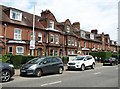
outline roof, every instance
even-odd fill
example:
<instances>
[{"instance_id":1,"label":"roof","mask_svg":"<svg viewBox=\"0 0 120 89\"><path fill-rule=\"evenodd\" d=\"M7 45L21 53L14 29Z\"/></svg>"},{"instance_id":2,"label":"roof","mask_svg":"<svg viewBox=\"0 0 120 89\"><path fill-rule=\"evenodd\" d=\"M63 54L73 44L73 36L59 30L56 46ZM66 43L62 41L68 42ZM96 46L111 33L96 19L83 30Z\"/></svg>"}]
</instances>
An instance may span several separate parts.
<instances>
[{"instance_id":1,"label":"roof","mask_svg":"<svg viewBox=\"0 0 120 89\"><path fill-rule=\"evenodd\" d=\"M13 20L9 18L9 16L7 12L9 11L7 10L13 9L14 9L14 8L2 6L2 21L5 22L15 24L24 26L33 27L33 14L28 13L23 11L21 11L22 13L22 21ZM42 29L44 29L44 27L39 21L40 18L41 20L41 17L36 15L35 16L35 28ZM18 11L20 11L19 9Z\"/></svg>"}]
</instances>

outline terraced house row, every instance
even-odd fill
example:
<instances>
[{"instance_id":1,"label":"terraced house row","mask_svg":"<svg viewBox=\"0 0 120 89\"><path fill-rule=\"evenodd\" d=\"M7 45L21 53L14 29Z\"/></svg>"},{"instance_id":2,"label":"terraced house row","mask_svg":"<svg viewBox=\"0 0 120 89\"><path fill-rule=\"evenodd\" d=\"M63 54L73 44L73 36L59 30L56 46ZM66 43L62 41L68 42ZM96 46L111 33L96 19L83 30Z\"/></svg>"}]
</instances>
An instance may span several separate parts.
<instances>
[{"instance_id":1,"label":"terraced house row","mask_svg":"<svg viewBox=\"0 0 120 89\"><path fill-rule=\"evenodd\" d=\"M40 16L35 15L35 33L34 31L35 37L35 44L34 55L37 56L49 55L54 56L60 56L72 54L78 54L76 53L83 54L89 54L89 52L96 51L104 51L111 50L112 52L116 52L117 50L117 46L115 41L110 40L109 34L103 34L105 33L98 34L98 30L96 29L94 29L89 32L81 29L80 27L80 23L78 22L71 23L69 19L67 19L63 22L58 22L54 15L52 14L50 10L44 10L46 11L42 11ZM1 21L0 28L0 54L11 53L14 55L31 55L30 42L32 40L33 36L33 14L28 13L14 8L4 6L0 6L0 23Z\"/></svg>"}]
</instances>

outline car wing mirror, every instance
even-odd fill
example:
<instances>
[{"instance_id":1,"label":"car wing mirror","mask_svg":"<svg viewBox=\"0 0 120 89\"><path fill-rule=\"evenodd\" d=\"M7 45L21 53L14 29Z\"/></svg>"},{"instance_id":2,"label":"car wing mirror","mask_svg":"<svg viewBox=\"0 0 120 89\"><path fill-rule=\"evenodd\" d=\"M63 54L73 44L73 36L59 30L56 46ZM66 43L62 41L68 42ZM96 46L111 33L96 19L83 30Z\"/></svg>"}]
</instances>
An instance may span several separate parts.
<instances>
[{"instance_id":1,"label":"car wing mirror","mask_svg":"<svg viewBox=\"0 0 120 89\"><path fill-rule=\"evenodd\" d=\"M43 64L47 64L47 61L44 61Z\"/></svg>"}]
</instances>

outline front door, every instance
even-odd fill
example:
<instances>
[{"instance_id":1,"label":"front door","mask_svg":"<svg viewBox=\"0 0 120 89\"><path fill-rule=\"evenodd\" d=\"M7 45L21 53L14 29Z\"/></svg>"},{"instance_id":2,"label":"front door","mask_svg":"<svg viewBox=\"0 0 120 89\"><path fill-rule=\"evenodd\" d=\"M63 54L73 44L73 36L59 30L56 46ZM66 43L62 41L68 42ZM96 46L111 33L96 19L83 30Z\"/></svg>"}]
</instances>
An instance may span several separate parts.
<instances>
[{"instance_id":1,"label":"front door","mask_svg":"<svg viewBox=\"0 0 120 89\"><path fill-rule=\"evenodd\" d=\"M42 48L38 48L37 56L38 54L38 56L42 56Z\"/></svg>"}]
</instances>

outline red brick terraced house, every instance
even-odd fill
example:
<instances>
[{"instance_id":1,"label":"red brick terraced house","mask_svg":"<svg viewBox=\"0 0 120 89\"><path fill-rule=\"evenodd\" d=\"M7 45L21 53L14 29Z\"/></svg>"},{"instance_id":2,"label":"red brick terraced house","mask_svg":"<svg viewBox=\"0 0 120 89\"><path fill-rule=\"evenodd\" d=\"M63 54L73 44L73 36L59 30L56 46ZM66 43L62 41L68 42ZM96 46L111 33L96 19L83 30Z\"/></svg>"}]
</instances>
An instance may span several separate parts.
<instances>
[{"instance_id":1,"label":"red brick terraced house","mask_svg":"<svg viewBox=\"0 0 120 89\"><path fill-rule=\"evenodd\" d=\"M89 52L96 51L94 52L103 51L108 51L117 52L117 46L115 41L110 40L109 34L103 34L105 33L99 34L97 29L91 30L91 32L86 31L81 29L80 27L80 23L79 22L75 22L72 24L69 19L67 19L63 22L58 22L52 12L48 10L44 10L46 11L42 11L40 16L35 15L35 44L34 55L37 56L45 56L43 55L50 56L61 56L73 54L78 54L76 53L83 54L89 54ZM33 26L33 14L28 13L14 8L4 6L0 6L0 50L0 54L4 55L2 54L10 53L14 55L31 55L30 42L33 38L33 30L32 32Z\"/></svg>"}]
</instances>

